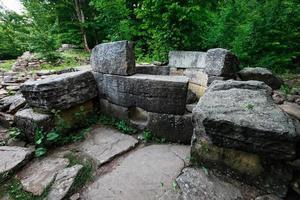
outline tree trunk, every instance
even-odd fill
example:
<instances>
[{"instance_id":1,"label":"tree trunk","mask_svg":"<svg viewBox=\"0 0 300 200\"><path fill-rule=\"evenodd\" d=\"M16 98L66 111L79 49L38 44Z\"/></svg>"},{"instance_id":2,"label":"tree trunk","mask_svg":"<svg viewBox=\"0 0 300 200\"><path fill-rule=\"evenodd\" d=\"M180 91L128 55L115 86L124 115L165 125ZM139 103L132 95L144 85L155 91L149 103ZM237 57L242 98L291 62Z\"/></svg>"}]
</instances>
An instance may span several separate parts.
<instances>
[{"instance_id":1,"label":"tree trunk","mask_svg":"<svg viewBox=\"0 0 300 200\"><path fill-rule=\"evenodd\" d=\"M84 29L83 25L85 22L85 17L83 11L81 7L81 3L83 3L79 0L74 0L74 5L76 12L80 27L80 29L83 39L84 47L86 51L90 52L90 49L88 45L87 36L85 28Z\"/></svg>"}]
</instances>

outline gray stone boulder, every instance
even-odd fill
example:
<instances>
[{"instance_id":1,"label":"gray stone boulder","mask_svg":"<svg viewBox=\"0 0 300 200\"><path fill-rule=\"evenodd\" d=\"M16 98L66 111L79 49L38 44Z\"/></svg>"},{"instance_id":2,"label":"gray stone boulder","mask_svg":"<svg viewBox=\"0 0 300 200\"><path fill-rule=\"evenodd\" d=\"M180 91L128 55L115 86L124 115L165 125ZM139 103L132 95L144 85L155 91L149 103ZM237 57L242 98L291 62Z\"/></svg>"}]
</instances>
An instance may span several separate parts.
<instances>
[{"instance_id":1,"label":"gray stone boulder","mask_svg":"<svg viewBox=\"0 0 300 200\"><path fill-rule=\"evenodd\" d=\"M131 75L135 73L135 60L134 47L134 43L129 41L118 41L116 42L105 43L97 45L92 51L91 62L92 70L96 72L112 74L119 75Z\"/></svg>"},{"instance_id":2,"label":"gray stone boulder","mask_svg":"<svg viewBox=\"0 0 300 200\"><path fill-rule=\"evenodd\" d=\"M21 91L27 102L30 106L46 111L51 111L52 109L61 110L67 109L71 107L89 101L98 95L97 89L96 82L92 73L88 71L81 71L75 72L67 73L47 78L42 80L36 81L28 81L21 85Z\"/></svg>"},{"instance_id":3,"label":"gray stone boulder","mask_svg":"<svg viewBox=\"0 0 300 200\"><path fill-rule=\"evenodd\" d=\"M200 200L198 199L205 200L239 200L244 198L240 189L233 185L227 182L225 182L206 170L193 168L185 168L180 176L176 180L181 192L181 199L184 200Z\"/></svg>"},{"instance_id":4,"label":"gray stone boulder","mask_svg":"<svg viewBox=\"0 0 300 200\"><path fill-rule=\"evenodd\" d=\"M29 148L18 147L8 146L0 146L0 183L11 176L11 175L27 163L33 156L34 150Z\"/></svg>"},{"instance_id":5,"label":"gray stone boulder","mask_svg":"<svg viewBox=\"0 0 300 200\"><path fill-rule=\"evenodd\" d=\"M46 114L38 113L33 111L33 109L23 109L25 110L18 111L15 116L14 121L15 125L20 129L25 136L28 141L33 142L34 140L34 135L37 130L38 129L44 132L50 131L54 126L54 123L53 116Z\"/></svg>"},{"instance_id":6,"label":"gray stone boulder","mask_svg":"<svg viewBox=\"0 0 300 200\"><path fill-rule=\"evenodd\" d=\"M122 76L110 75L106 74L104 77L105 92L108 100L113 103L125 107L139 107L147 111L151 112L171 114L183 114L185 111L186 99L188 84L188 78L181 76L172 76L150 75L144 75L138 74L131 76Z\"/></svg>"},{"instance_id":7,"label":"gray stone boulder","mask_svg":"<svg viewBox=\"0 0 300 200\"><path fill-rule=\"evenodd\" d=\"M197 106L193 111L195 134L196 138L207 137L216 145L221 147L232 148L243 151L256 153L262 155L275 159L293 159L296 154L295 144L299 139L299 134L296 133L295 126L291 118L278 107L271 98L271 89L264 83L256 81L250 81L246 82L240 81L215 81L208 89L204 96L200 100Z\"/></svg>"},{"instance_id":8,"label":"gray stone boulder","mask_svg":"<svg viewBox=\"0 0 300 200\"><path fill-rule=\"evenodd\" d=\"M215 48L217 49L211 49L207 51L207 54L205 60L205 72L206 72L208 76L219 76L229 78L235 78L237 72L239 68L239 62L236 56L228 50L220 48Z\"/></svg>"},{"instance_id":9,"label":"gray stone boulder","mask_svg":"<svg viewBox=\"0 0 300 200\"><path fill-rule=\"evenodd\" d=\"M265 68L259 68L261 67L253 68L252 68L248 67L250 68L245 68L242 70L238 72L239 77L244 81L253 80L261 81L266 83L268 85L273 89L279 89L283 83L283 81L279 78L274 75L271 71Z\"/></svg>"},{"instance_id":10,"label":"gray stone boulder","mask_svg":"<svg viewBox=\"0 0 300 200\"><path fill-rule=\"evenodd\" d=\"M205 62L206 54L205 52L191 51L172 51L170 52L169 53L169 65L167 66L174 68L185 68L185 69L189 68L193 68L204 69L205 67Z\"/></svg>"}]
</instances>

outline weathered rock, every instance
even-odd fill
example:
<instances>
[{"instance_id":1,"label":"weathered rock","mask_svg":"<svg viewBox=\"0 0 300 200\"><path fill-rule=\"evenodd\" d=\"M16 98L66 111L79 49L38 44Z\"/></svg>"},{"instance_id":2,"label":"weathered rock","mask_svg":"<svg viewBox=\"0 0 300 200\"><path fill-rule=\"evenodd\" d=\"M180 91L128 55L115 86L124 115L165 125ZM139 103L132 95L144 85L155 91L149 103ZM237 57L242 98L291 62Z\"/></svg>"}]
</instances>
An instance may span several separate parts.
<instances>
[{"instance_id":1,"label":"weathered rock","mask_svg":"<svg viewBox=\"0 0 300 200\"><path fill-rule=\"evenodd\" d=\"M197 106L196 102L195 104L187 104L186 107L187 112L192 113L193 109Z\"/></svg>"},{"instance_id":2,"label":"weathered rock","mask_svg":"<svg viewBox=\"0 0 300 200\"><path fill-rule=\"evenodd\" d=\"M189 51L172 51L170 52L169 53L169 67L180 68L193 68L204 69L205 67L205 62L206 54L205 52Z\"/></svg>"},{"instance_id":3,"label":"weathered rock","mask_svg":"<svg viewBox=\"0 0 300 200\"><path fill-rule=\"evenodd\" d=\"M0 126L0 146L4 146L6 143L6 142L9 138L8 130Z\"/></svg>"},{"instance_id":4,"label":"weathered rock","mask_svg":"<svg viewBox=\"0 0 300 200\"><path fill-rule=\"evenodd\" d=\"M200 200L198 199L205 200L235 200L244 199L241 193L240 189L229 183L223 181L218 178L214 175L208 172L206 172L202 169L189 168L185 168L182 173L176 180L179 187L182 193L181 196L183 200Z\"/></svg>"},{"instance_id":5,"label":"weathered rock","mask_svg":"<svg viewBox=\"0 0 300 200\"><path fill-rule=\"evenodd\" d=\"M17 127L23 132L28 140L32 142L34 141L34 135L37 129L38 129L44 132L50 131L54 126L54 121L52 116L51 115L34 112L33 109L23 109L25 110L18 111L15 116L15 121L14 119L16 126Z\"/></svg>"},{"instance_id":6,"label":"weathered rock","mask_svg":"<svg viewBox=\"0 0 300 200\"><path fill-rule=\"evenodd\" d=\"M109 161L115 157L135 147L138 142L136 139L131 136L122 134L122 133L115 129L107 127L100 127L96 128L90 133L85 141L79 145L78 149L89 156L96 161L99 166Z\"/></svg>"},{"instance_id":7,"label":"weathered rock","mask_svg":"<svg viewBox=\"0 0 300 200\"><path fill-rule=\"evenodd\" d=\"M181 170L186 164L185 160L189 153L189 146L169 145L152 145L137 150L133 152L114 168L113 171L102 176L87 188L83 193L83 199L96 199L119 200L123 199L138 200L147 200L158 199L168 190L172 188L173 180L180 174Z\"/></svg>"},{"instance_id":8,"label":"weathered rock","mask_svg":"<svg viewBox=\"0 0 300 200\"><path fill-rule=\"evenodd\" d=\"M236 56L226 49L217 48L215 49L211 49L207 51L207 54L205 60L205 72L208 76L219 76L229 78L235 78L237 72L239 68L239 62Z\"/></svg>"},{"instance_id":9,"label":"weathered rock","mask_svg":"<svg viewBox=\"0 0 300 200\"><path fill-rule=\"evenodd\" d=\"M104 99L100 99L100 105L101 113L105 114L106 115L114 117L119 119L128 120L129 116L129 112L128 108L116 105L109 102L108 100Z\"/></svg>"},{"instance_id":10,"label":"weathered rock","mask_svg":"<svg viewBox=\"0 0 300 200\"><path fill-rule=\"evenodd\" d=\"M94 78L95 78L98 90L98 95L100 98L104 98L105 96L105 90L104 79L104 75L103 73L93 72Z\"/></svg>"},{"instance_id":11,"label":"weathered rock","mask_svg":"<svg viewBox=\"0 0 300 200\"><path fill-rule=\"evenodd\" d=\"M206 90L206 87L199 85L189 82L188 87L189 90L197 96L197 98L199 98L203 96Z\"/></svg>"},{"instance_id":12,"label":"weathered rock","mask_svg":"<svg viewBox=\"0 0 300 200\"><path fill-rule=\"evenodd\" d=\"M247 67L249 68L245 68L239 72L238 73L240 77L243 81L254 80L265 82L268 85L273 89L279 89L280 87L283 83L283 81L274 75L273 76L272 72L265 68L259 68L261 67L253 68Z\"/></svg>"},{"instance_id":13,"label":"weathered rock","mask_svg":"<svg viewBox=\"0 0 300 200\"><path fill-rule=\"evenodd\" d=\"M194 141L192 148L192 156L194 160L198 164L203 165L211 169L216 169L226 175L245 183L256 186L258 188L269 193L273 193L284 197L287 193L292 176L293 172L291 168L285 162L272 160L267 157L260 157L259 155L238 150L230 148L224 148L217 146L213 144L205 138L198 138L196 142Z\"/></svg>"},{"instance_id":14,"label":"weathered rock","mask_svg":"<svg viewBox=\"0 0 300 200\"><path fill-rule=\"evenodd\" d=\"M178 115L162 114L149 112L149 119L147 124L146 129L150 130L153 135L157 137L166 139L166 141L173 142L188 144L190 144L193 133L193 131L192 114Z\"/></svg>"},{"instance_id":15,"label":"weathered rock","mask_svg":"<svg viewBox=\"0 0 300 200\"><path fill-rule=\"evenodd\" d=\"M14 95L18 97L17 98L16 97L12 103L11 103L7 112L7 113L11 114L15 114L18 110L22 108L26 105L26 101L24 97L21 95Z\"/></svg>"},{"instance_id":16,"label":"weathered rock","mask_svg":"<svg viewBox=\"0 0 300 200\"><path fill-rule=\"evenodd\" d=\"M269 195L265 195L256 197L255 200L282 200L282 199L274 195L270 194Z\"/></svg>"},{"instance_id":17,"label":"weathered rock","mask_svg":"<svg viewBox=\"0 0 300 200\"><path fill-rule=\"evenodd\" d=\"M135 63L134 44L133 42L125 41L119 41L115 42L105 43L95 46L92 52L91 58L91 62L92 70L96 72L112 74L119 75L131 75L135 73Z\"/></svg>"},{"instance_id":18,"label":"weathered rock","mask_svg":"<svg viewBox=\"0 0 300 200\"><path fill-rule=\"evenodd\" d=\"M16 147L8 146L0 146L0 183L4 180L11 176L15 171L19 169L23 166L32 158L34 150L29 148Z\"/></svg>"},{"instance_id":19,"label":"weathered rock","mask_svg":"<svg viewBox=\"0 0 300 200\"><path fill-rule=\"evenodd\" d=\"M287 113L292 116L298 118L296 119L300 120L300 106L298 105L299 104L286 102L282 105L280 105L280 108Z\"/></svg>"},{"instance_id":20,"label":"weathered rock","mask_svg":"<svg viewBox=\"0 0 300 200\"><path fill-rule=\"evenodd\" d=\"M118 105L125 107L139 107L147 111L152 112L174 114L183 114L185 111L187 88L188 79L186 77L176 76L145 75L137 74L138 75L128 76L104 75L105 88L107 99L111 102Z\"/></svg>"},{"instance_id":21,"label":"weathered rock","mask_svg":"<svg viewBox=\"0 0 300 200\"><path fill-rule=\"evenodd\" d=\"M209 88L205 94L200 100L197 106L194 110L194 122L196 137L208 136L214 144L223 147L233 148L249 152L253 152L277 159L290 159L295 157L295 144L299 138L299 134L296 133L295 126L292 120L275 104L271 98L271 88L262 82L252 81L245 82L241 81L215 81Z\"/></svg>"},{"instance_id":22,"label":"weathered rock","mask_svg":"<svg viewBox=\"0 0 300 200\"><path fill-rule=\"evenodd\" d=\"M175 68L171 68L170 71L170 75L178 75L185 76L189 78L189 82L192 83L203 86L203 87L207 87L208 80L208 76L207 75L204 71L203 69L187 68L188 69Z\"/></svg>"},{"instance_id":23,"label":"weathered rock","mask_svg":"<svg viewBox=\"0 0 300 200\"><path fill-rule=\"evenodd\" d=\"M74 166L67 168L63 169L60 171L58 173L55 179L47 198L49 200L60 200L64 198L68 193L72 186L80 170L81 170L83 166L81 165L74 165Z\"/></svg>"},{"instance_id":24,"label":"weathered rock","mask_svg":"<svg viewBox=\"0 0 300 200\"><path fill-rule=\"evenodd\" d=\"M282 104L284 101L285 100L284 96L281 95L277 93L274 93L272 96L273 99L276 104Z\"/></svg>"},{"instance_id":25,"label":"weathered rock","mask_svg":"<svg viewBox=\"0 0 300 200\"><path fill-rule=\"evenodd\" d=\"M199 99L195 93L189 89L187 93L187 95L186 99L187 97L186 102L188 104L190 104L198 102Z\"/></svg>"},{"instance_id":26,"label":"weathered rock","mask_svg":"<svg viewBox=\"0 0 300 200\"><path fill-rule=\"evenodd\" d=\"M170 68L167 66L163 66L147 65L137 65L135 69L135 72L138 74L142 74L159 75L169 75L170 73Z\"/></svg>"},{"instance_id":27,"label":"weathered rock","mask_svg":"<svg viewBox=\"0 0 300 200\"><path fill-rule=\"evenodd\" d=\"M54 181L56 176L59 171L67 167L69 163L68 159L61 158L47 157L41 160L37 160L30 164L23 170L19 173L18 172L18 177L20 180L24 190L33 194L34 195L38 196L42 195L46 188Z\"/></svg>"},{"instance_id":28,"label":"weathered rock","mask_svg":"<svg viewBox=\"0 0 300 200\"><path fill-rule=\"evenodd\" d=\"M14 120L14 116L12 115L1 112L0 113L0 125L4 127L5 128L10 128L13 124Z\"/></svg>"},{"instance_id":29,"label":"weathered rock","mask_svg":"<svg viewBox=\"0 0 300 200\"><path fill-rule=\"evenodd\" d=\"M97 89L96 82L92 73L88 71L80 71L78 72L74 72L58 75L54 77L50 77L39 81L27 81L21 86L21 90L27 102L30 106L35 107L42 110L51 111L52 109L61 110L66 109L71 107L85 102L92 99L97 96Z\"/></svg>"},{"instance_id":30,"label":"weathered rock","mask_svg":"<svg viewBox=\"0 0 300 200\"><path fill-rule=\"evenodd\" d=\"M26 102L22 95L23 94L15 94L17 95L9 96L8 96L0 100L0 109L1 111L5 111L9 110L9 113L15 114L11 111L15 111L19 108L25 105Z\"/></svg>"}]
</instances>

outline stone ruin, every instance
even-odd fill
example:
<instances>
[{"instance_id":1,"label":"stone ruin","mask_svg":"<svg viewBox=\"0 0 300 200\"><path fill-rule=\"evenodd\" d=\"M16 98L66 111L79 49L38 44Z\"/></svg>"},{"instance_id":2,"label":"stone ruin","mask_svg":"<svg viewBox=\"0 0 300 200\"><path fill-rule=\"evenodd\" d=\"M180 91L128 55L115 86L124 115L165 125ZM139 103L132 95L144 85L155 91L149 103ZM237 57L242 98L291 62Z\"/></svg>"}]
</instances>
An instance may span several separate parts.
<instances>
[{"instance_id":1,"label":"stone ruin","mask_svg":"<svg viewBox=\"0 0 300 200\"><path fill-rule=\"evenodd\" d=\"M299 167L299 121L282 110L272 99L272 88L278 88L279 80L262 82L261 76L255 77L247 70L239 72L245 75L238 75L239 65L238 58L226 49L211 49L206 52L178 51L169 52L169 66L135 66L134 43L127 41L120 41L110 43L100 44L93 49L91 59L92 70L67 73L37 81L28 81L23 84L20 89L29 107L17 112L14 119L16 126L22 130L29 141L33 141L36 128L46 131L51 130L55 124L52 110L61 110L62 115L74 124L74 119L70 119L82 106L90 113L99 107L102 113L125 120L133 126L141 130L150 130L156 137L164 138L168 141L188 144L192 145L191 159L195 162L212 170L216 170L229 177L258 188L260 190L282 197L286 195L292 181L297 190ZM194 171L186 169L178 180L185 184L189 171ZM196 98L191 102L188 97L192 93Z\"/></svg>"}]
</instances>

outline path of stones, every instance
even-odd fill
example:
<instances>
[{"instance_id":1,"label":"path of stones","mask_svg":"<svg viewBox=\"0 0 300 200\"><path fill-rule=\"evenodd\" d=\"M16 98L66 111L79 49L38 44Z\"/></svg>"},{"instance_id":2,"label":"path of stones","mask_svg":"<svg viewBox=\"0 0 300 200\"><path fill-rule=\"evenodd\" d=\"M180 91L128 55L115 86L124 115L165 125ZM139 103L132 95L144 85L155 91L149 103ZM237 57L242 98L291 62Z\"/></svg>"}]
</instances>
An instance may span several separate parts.
<instances>
[{"instance_id":1,"label":"path of stones","mask_svg":"<svg viewBox=\"0 0 300 200\"><path fill-rule=\"evenodd\" d=\"M16 176L21 182L24 190L32 193L36 195L41 195L50 185L50 191L47 199L54 200L65 198L70 188L82 166L76 165L68 168L69 162L66 155L72 152L93 160L95 164L95 170L93 173L93 179L77 193L73 195L70 199L88 199L93 200L97 199L114 200L147 200L158 199L163 200L184 199L195 200L202 196L205 199L223 199L227 200L240 198L244 195L245 191L231 184L224 182L203 168L202 169L188 168L189 163L190 147L186 145L164 144L145 144L139 141L135 137L122 134L118 130L108 127L98 125L90 131L85 141L69 145L55 150L45 158L28 161L34 151L27 148L17 147L0 147L1 160L0 161L0 174L15 172L18 170Z\"/></svg>"}]
</instances>

